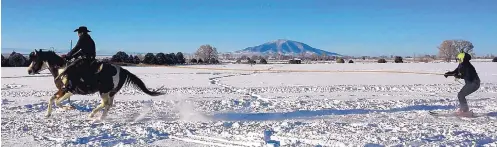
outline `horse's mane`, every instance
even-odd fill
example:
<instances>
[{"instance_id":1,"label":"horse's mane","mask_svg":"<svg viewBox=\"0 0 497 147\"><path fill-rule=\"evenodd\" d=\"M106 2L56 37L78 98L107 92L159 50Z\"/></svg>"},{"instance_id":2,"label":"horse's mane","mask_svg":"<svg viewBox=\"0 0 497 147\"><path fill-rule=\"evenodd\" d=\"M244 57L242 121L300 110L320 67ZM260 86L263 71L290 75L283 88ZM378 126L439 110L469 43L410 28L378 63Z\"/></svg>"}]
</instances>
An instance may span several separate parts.
<instances>
[{"instance_id":1,"label":"horse's mane","mask_svg":"<svg viewBox=\"0 0 497 147\"><path fill-rule=\"evenodd\" d=\"M58 66L62 66L64 63L65 62L63 58L56 54L54 51L50 50L43 50L38 52L40 55L41 56L42 56L48 60L46 61L50 61L54 62L50 64L57 64Z\"/></svg>"}]
</instances>

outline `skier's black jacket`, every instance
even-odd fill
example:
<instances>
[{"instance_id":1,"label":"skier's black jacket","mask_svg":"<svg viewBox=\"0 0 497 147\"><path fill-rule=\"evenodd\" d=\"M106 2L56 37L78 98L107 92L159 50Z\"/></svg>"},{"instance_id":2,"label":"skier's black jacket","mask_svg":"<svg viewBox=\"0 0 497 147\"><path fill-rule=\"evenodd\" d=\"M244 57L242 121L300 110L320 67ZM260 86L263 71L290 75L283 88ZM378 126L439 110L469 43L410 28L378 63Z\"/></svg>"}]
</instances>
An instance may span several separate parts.
<instances>
[{"instance_id":1,"label":"skier's black jacket","mask_svg":"<svg viewBox=\"0 0 497 147\"><path fill-rule=\"evenodd\" d=\"M479 79L479 78L476 71L474 67L469 61L470 59L471 61L471 56L467 53L465 53L463 60L463 62L459 64L457 68L453 71L452 71L445 73L445 75L446 77L452 75L456 77L457 78L463 79L467 82L472 82L477 79Z\"/></svg>"}]
</instances>

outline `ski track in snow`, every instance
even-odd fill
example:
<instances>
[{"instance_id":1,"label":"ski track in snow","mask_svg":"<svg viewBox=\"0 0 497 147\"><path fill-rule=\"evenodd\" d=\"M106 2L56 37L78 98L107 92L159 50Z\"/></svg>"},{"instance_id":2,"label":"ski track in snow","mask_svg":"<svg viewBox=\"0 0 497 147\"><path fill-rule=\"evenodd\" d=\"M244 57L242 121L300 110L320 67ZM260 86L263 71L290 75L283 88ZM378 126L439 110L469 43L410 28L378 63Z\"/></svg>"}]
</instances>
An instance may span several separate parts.
<instances>
[{"instance_id":1,"label":"ski track in snow","mask_svg":"<svg viewBox=\"0 0 497 147\"><path fill-rule=\"evenodd\" d=\"M270 139L284 146L437 146L442 145L453 146L457 145L468 146L497 146L497 83L484 81L478 91L468 97L468 101L473 111L487 114L477 118L435 117L428 114L429 110L452 111L457 108L457 93L462 85L457 83L381 85L377 84L312 86L312 84L296 86L289 85L258 87L251 86L243 87L228 85L223 82L231 78L256 77L260 75L277 75L277 73L241 72L204 72L184 73L185 74L209 76L199 82L207 82L213 86L168 87L163 83L156 84L144 81L149 88L167 93L164 97L150 97L135 89L125 87L118 94L107 118L101 122L93 123L86 116L101 102L97 94L71 97L71 102L77 109L64 111L56 106L51 118L43 118L47 108L47 99L56 91L51 89L35 89L30 87L33 83L19 81L15 76L2 77L2 146L117 146L121 145L142 146L264 146L264 129L274 131ZM182 75L182 72L167 73L163 76L152 72L136 74L142 78L166 78L171 75ZM8 72L26 71L3 67L3 73ZM270 65L264 69L281 68L285 65ZM29 78L50 79L53 77L29 77Z\"/></svg>"}]
</instances>

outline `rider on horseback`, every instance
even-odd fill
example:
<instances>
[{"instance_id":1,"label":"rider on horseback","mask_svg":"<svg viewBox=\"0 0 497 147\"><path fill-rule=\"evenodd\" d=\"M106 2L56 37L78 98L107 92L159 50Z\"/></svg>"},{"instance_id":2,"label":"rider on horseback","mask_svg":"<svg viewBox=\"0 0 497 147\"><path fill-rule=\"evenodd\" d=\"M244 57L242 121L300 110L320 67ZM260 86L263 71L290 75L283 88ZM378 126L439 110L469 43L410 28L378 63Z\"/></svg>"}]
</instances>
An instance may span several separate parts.
<instances>
[{"instance_id":1,"label":"rider on horseback","mask_svg":"<svg viewBox=\"0 0 497 147\"><path fill-rule=\"evenodd\" d=\"M88 32L91 32L85 26L81 26L73 31L78 33L79 39L77 43L71 51L65 56L65 60L69 61L73 58L77 59L65 68L64 72L67 76L67 83L65 83L64 89L70 91L77 90L74 88L79 87L81 92L85 93L88 92L89 88L96 84L95 72L96 68L95 67L97 62L95 58L96 54L95 44ZM84 86L79 84L84 83Z\"/></svg>"}]
</instances>

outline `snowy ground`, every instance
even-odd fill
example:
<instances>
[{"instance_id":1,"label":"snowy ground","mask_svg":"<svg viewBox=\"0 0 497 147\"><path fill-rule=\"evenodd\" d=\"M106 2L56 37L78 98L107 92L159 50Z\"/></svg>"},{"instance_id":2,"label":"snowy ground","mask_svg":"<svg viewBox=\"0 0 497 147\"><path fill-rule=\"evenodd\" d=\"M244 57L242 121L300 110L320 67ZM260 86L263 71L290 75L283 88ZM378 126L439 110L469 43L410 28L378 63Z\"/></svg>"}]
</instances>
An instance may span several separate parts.
<instances>
[{"instance_id":1,"label":"snowy ground","mask_svg":"<svg viewBox=\"0 0 497 147\"><path fill-rule=\"evenodd\" d=\"M51 118L44 118L48 99L55 91L51 76L46 71L39 75L29 77L25 68L2 68L1 137L2 146L85 146L89 145L104 146L126 145L138 146L260 146L264 144L264 130L272 130L271 140L279 141L282 146L417 146L459 145L497 146L497 68L495 63L474 63L482 81L481 89L468 97L468 101L474 112L486 114L477 118L435 117L428 114L428 110L453 111L457 106L457 92L463 86L449 77L447 79L440 75L388 73L327 73L263 72L193 69L162 67L123 67L140 76L149 88L162 90L168 94L160 97L150 97L135 89L125 88L116 97L115 107L111 108L108 118L101 123L91 123L86 116L100 101L98 95L81 96L77 95L70 98L77 109L65 111L56 107ZM398 64L389 63L385 64L327 64L293 65L274 64L268 65L238 65L188 66L207 68L277 70L297 69L302 70L379 70L433 73L443 73L456 67L456 63L416 63Z\"/></svg>"}]
</instances>

